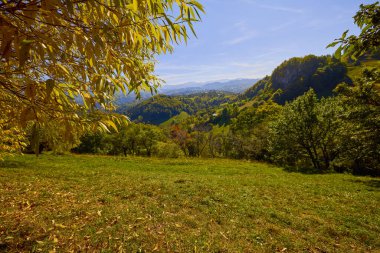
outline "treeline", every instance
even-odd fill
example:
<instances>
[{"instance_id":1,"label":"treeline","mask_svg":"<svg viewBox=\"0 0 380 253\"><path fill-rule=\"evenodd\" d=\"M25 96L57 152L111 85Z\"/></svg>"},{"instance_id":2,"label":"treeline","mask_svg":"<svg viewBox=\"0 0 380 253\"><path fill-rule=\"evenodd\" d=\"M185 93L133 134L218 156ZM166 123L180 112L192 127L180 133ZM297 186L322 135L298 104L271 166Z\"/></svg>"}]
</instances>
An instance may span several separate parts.
<instances>
[{"instance_id":1,"label":"treeline","mask_svg":"<svg viewBox=\"0 0 380 253\"><path fill-rule=\"evenodd\" d=\"M98 131L91 133L87 133L80 137L80 144L75 148L71 150L76 153L98 154L115 155L122 155L126 156L130 155L137 156L152 156L178 158L178 157L182 156L181 152L178 148L168 137L165 133L164 130L156 126L142 123L131 123L127 126L121 127L118 132L106 133Z\"/></svg>"},{"instance_id":2,"label":"treeline","mask_svg":"<svg viewBox=\"0 0 380 253\"><path fill-rule=\"evenodd\" d=\"M379 75L375 66L368 69L358 61L354 64L341 62L329 56L319 57L310 55L303 58L293 58L283 63L273 71L272 75L265 78L244 94L239 97L229 94L217 92L176 97L164 96L156 96L128 110L135 122L115 133L88 133L80 138L80 144L72 151L80 153L93 153L115 155L133 155L167 157L200 157L244 159L265 161L296 169L319 172L333 171L360 174L380 175L380 118ZM370 61L377 62L372 56L366 56L363 63ZM144 124L148 122L156 125Z\"/></svg>"},{"instance_id":3,"label":"treeline","mask_svg":"<svg viewBox=\"0 0 380 253\"><path fill-rule=\"evenodd\" d=\"M218 115L202 114L191 116L164 128L140 123L133 123L116 133L103 134L99 133L87 134L81 137L81 144L73 151L81 153L97 153L115 155L133 155L167 157L220 157L238 159L248 159L265 161L275 163L286 167L318 172L334 171L361 174L380 175L380 98L378 90L378 84L374 81L379 79L378 73L374 71L366 71L361 79L354 86L345 84L339 85L336 89L336 95L331 97L319 99L315 91L311 89L293 101L282 106L271 100L263 101L237 111L237 107L231 105L220 111Z\"/></svg>"},{"instance_id":4,"label":"treeline","mask_svg":"<svg viewBox=\"0 0 380 253\"><path fill-rule=\"evenodd\" d=\"M280 65L275 71L241 96L220 92L213 92L175 97L159 95L126 110L128 115L134 115L128 126L119 126L117 132L109 128L110 132L98 131L86 131L70 126L52 125L44 128L38 127L39 134L35 134L36 128L32 126L27 127L30 145L26 152L33 152L53 149L59 152L66 150L81 153L133 156L182 157L201 157L243 159L264 161L295 169L320 172L334 171L361 174L380 175L380 100L379 75L374 64L379 61L370 56L365 57L366 64L356 64L340 63L330 57L307 56L303 58L293 58ZM253 98L248 97L249 92L254 92ZM367 62L372 64L366 70ZM345 80L341 85L336 83ZM353 81L347 77L353 77Z\"/></svg>"}]
</instances>

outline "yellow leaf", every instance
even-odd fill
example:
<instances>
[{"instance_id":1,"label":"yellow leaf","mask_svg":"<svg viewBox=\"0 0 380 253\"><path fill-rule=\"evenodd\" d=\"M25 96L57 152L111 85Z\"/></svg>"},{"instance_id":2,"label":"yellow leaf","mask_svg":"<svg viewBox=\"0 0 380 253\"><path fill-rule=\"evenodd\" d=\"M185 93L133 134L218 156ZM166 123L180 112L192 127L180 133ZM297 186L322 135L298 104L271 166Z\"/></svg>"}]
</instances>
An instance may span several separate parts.
<instances>
[{"instance_id":1,"label":"yellow leaf","mask_svg":"<svg viewBox=\"0 0 380 253\"><path fill-rule=\"evenodd\" d=\"M55 226L59 228L67 228L67 226L64 226L66 225L56 223Z\"/></svg>"},{"instance_id":2,"label":"yellow leaf","mask_svg":"<svg viewBox=\"0 0 380 253\"><path fill-rule=\"evenodd\" d=\"M118 132L118 129L116 125L112 120L109 120L105 122L110 126L117 132Z\"/></svg>"},{"instance_id":3,"label":"yellow leaf","mask_svg":"<svg viewBox=\"0 0 380 253\"><path fill-rule=\"evenodd\" d=\"M90 67L93 67L94 66L93 62L93 58L91 56L89 59L89 63Z\"/></svg>"},{"instance_id":4,"label":"yellow leaf","mask_svg":"<svg viewBox=\"0 0 380 253\"><path fill-rule=\"evenodd\" d=\"M138 10L138 1L137 0L133 0L133 10L136 11Z\"/></svg>"},{"instance_id":5,"label":"yellow leaf","mask_svg":"<svg viewBox=\"0 0 380 253\"><path fill-rule=\"evenodd\" d=\"M59 63L55 64L61 69L68 75L70 75L70 73L65 66L64 66Z\"/></svg>"}]
</instances>

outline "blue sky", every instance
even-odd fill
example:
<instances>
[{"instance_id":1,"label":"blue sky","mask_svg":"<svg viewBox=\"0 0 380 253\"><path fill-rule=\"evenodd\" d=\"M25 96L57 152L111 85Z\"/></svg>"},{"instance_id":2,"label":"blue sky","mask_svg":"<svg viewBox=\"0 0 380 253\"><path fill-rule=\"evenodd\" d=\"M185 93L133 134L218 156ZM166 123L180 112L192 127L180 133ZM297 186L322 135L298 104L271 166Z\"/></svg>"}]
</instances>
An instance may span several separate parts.
<instances>
[{"instance_id":1,"label":"blue sky","mask_svg":"<svg viewBox=\"0 0 380 253\"><path fill-rule=\"evenodd\" d=\"M155 72L170 85L192 82L201 82L240 78L260 78L270 74L276 66L285 60L297 56L304 56L308 54L322 55L331 54L333 49L325 49L327 45L349 28L354 33L358 32L352 18L358 10L361 3L368 4L375 1L341 0L198 0L204 5L206 12L202 18L202 22L196 25L196 29L198 38L191 38L187 45L176 46L173 54L159 56Z\"/></svg>"}]
</instances>

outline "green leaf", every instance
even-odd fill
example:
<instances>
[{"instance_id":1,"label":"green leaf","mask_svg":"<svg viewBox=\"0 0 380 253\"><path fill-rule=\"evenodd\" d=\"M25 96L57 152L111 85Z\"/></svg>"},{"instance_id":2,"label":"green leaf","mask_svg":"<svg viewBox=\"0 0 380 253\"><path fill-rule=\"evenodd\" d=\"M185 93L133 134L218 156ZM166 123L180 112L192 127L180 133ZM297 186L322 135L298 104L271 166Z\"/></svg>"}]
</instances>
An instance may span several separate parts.
<instances>
[{"instance_id":1,"label":"green leaf","mask_svg":"<svg viewBox=\"0 0 380 253\"><path fill-rule=\"evenodd\" d=\"M350 30L346 30L342 35L341 39L344 40L346 38L347 34L349 31Z\"/></svg>"},{"instance_id":2,"label":"green leaf","mask_svg":"<svg viewBox=\"0 0 380 253\"><path fill-rule=\"evenodd\" d=\"M338 43L342 42L340 41L336 41L331 43L325 48L335 47Z\"/></svg>"},{"instance_id":3,"label":"green leaf","mask_svg":"<svg viewBox=\"0 0 380 253\"><path fill-rule=\"evenodd\" d=\"M342 47L340 47L335 51L334 56L336 59L340 59L342 56Z\"/></svg>"}]
</instances>

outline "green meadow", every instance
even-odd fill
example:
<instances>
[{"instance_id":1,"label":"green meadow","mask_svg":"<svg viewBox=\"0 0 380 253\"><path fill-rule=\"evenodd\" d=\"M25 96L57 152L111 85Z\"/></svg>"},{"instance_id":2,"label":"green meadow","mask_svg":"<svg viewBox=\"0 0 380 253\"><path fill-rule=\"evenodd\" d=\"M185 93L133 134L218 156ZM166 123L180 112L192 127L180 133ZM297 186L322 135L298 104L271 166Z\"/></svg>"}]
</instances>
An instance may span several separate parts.
<instances>
[{"instance_id":1,"label":"green meadow","mask_svg":"<svg viewBox=\"0 0 380 253\"><path fill-rule=\"evenodd\" d=\"M63 156L43 155L39 157L26 155L9 158L0 163L0 251L13 252L162 252L380 252L380 178L358 177L346 174L307 174L286 171L285 169L262 163L219 159L183 159L129 158L98 156Z\"/></svg>"}]
</instances>

